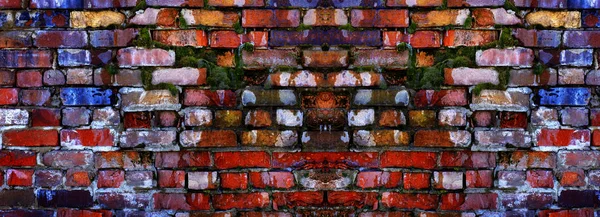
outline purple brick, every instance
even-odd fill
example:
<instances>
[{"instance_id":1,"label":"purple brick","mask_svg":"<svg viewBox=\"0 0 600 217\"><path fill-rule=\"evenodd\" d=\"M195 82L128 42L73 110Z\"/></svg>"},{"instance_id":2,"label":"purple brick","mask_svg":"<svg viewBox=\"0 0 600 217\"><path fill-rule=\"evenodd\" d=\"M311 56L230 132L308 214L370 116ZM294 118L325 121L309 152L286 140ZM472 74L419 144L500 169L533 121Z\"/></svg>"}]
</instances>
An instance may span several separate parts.
<instances>
[{"instance_id":1,"label":"purple brick","mask_svg":"<svg viewBox=\"0 0 600 217\"><path fill-rule=\"evenodd\" d=\"M565 8L567 5L567 0L515 0L514 2L516 7L523 7L544 8L554 8L558 9L561 8Z\"/></svg>"},{"instance_id":2,"label":"purple brick","mask_svg":"<svg viewBox=\"0 0 600 217\"><path fill-rule=\"evenodd\" d=\"M23 89L25 90L21 90L21 96L20 98L21 104L31 106L41 106L46 105L49 103L51 98L51 94L49 90L43 90Z\"/></svg>"},{"instance_id":3,"label":"purple brick","mask_svg":"<svg viewBox=\"0 0 600 217\"><path fill-rule=\"evenodd\" d=\"M530 30L521 28L513 30L513 35L526 47L557 47L561 44L561 39L562 31L552 30L536 30L532 29Z\"/></svg>"},{"instance_id":4,"label":"purple brick","mask_svg":"<svg viewBox=\"0 0 600 217\"><path fill-rule=\"evenodd\" d=\"M91 64L95 66L103 66L107 64L112 60L113 52L112 50L92 50L91 53Z\"/></svg>"},{"instance_id":5,"label":"purple brick","mask_svg":"<svg viewBox=\"0 0 600 217\"><path fill-rule=\"evenodd\" d=\"M538 52L538 56L539 60L547 66L555 66L560 65L560 57L561 51L559 50L539 50Z\"/></svg>"},{"instance_id":6,"label":"purple brick","mask_svg":"<svg viewBox=\"0 0 600 217\"><path fill-rule=\"evenodd\" d=\"M32 46L32 32L22 31L3 31L1 32L0 33L0 48L23 48Z\"/></svg>"},{"instance_id":7,"label":"purple brick","mask_svg":"<svg viewBox=\"0 0 600 217\"><path fill-rule=\"evenodd\" d=\"M265 4L269 7L279 7L277 8L285 7L296 7L309 8L313 8L317 7L317 6L320 1L318 0L267 0L267 4Z\"/></svg>"},{"instance_id":8,"label":"purple brick","mask_svg":"<svg viewBox=\"0 0 600 217\"><path fill-rule=\"evenodd\" d=\"M89 50L69 49L61 49L59 50L58 51L58 62L60 66L87 66L91 64L91 54Z\"/></svg>"},{"instance_id":9,"label":"purple brick","mask_svg":"<svg viewBox=\"0 0 600 217\"><path fill-rule=\"evenodd\" d=\"M83 0L31 0L30 3L30 8L43 9L82 9L83 7Z\"/></svg>"},{"instance_id":10,"label":"purple brick","mask_svg":"<svg viewBox=\"0 0 600 217\"><path fill-rule=\"evenodd\" d=\"M92 46L97 47L122 47L129 46L133 40L137 36L138 32L136 29L125 29L121 30L106 30L90 31L90 42Z\"/></svg>"},{"instance_id":11,"label":"purple brick","mask_svg":"<svg viewBox=\"0 0 600 217\"><path fill-rule=\"evenodd\" d=\"M0 68L48 68L52 67L52 63L53 59L52 51L46 50L0 50Z\"/></svg>"},{"instance_id":12,"label":"purple brick","mask_svg":"<svg viewBox=\"0 0 600 217\"><path fill-rule=\"evenodd\" d=\"M64 85L66 80L65 79L65 74L58 70L47 70L49 71L45 71L43 77L43 81L44 85L48 85L52 86L59 85Z\"/></svg>"},{"instance_id":13,"label":"purple brick","mask_svg":"<svg viewBox=\"0 0 600 217\"><path fill-rule=\"evenodd\" d=\"M85 108L66 108L62 110L62 125L69 126L75 126L88 125L89 123L90 118L91 114L91 111Z\"/></svg>"},{"instance_id":14,"label":"purple brick","mask_svg":"<svg viewBox=\"0 0 600 217\"><path fill-rule=\"evenodd\" d=\"M359 7L380 7L384 6L384 4L383 0L332 0L332 3L333 7L338 8Z\"/></svg>"},{"instance_id":15,"label":"purple brick","mask_svg":"<svg viewBox=\"0 0 600 217\"><path fill-rule=\"evenodd\" d=\"M568 5L567 5L569 9L600 9L600 1L594 0L568 0Z\"/></svg>"},{"instance_id":16,"label":"purple brick","mask_svg":"<svg viewBox=\"0 0 600 217\"><path fill-rule=\"evenodd\" d=\"M35 186L38 187L53 187L62 185L62 181L63 177L62 172L59 170L40 170L35 172Z\"/></svg>"},{"instance_id":17,"label":"purple brick","mask_svg":"<svg viewBox=\"0 0 600 217\"><path fill-rule=\"evenodd\" d=\"M575 108L565 108L561 110L560 115L561 113L562 124L570 126L577 127L587 126L589 123L589 110L586 108L577 108L573 107Z\"/></svg>"},{"instance_id":18,"label":"purple brick","mask_svg":"<svg viewBox=\"0 0 600 217\"><path fill-rule=\"evenodd\" d=\"M34 45L38 47L57 48L79 48L87 46L87 33L84 31L38 31L35 40Z\"/></svg>"},{"instance_id":19,"label":"purple brick","mask_svg":"<svg viewBox=\"0 0 600 217\"><path fill-rule=\"evenodd\" d=\"M329 30L306 30L301 32L293 31L275 30L271 31L271 35L269 43L270 46L295 46L304 44L308 44L320 46L325 43L332 45L351 44L359 46L381 46L382 43L380 35L380 31L376 30L366 31L349 31L343 30L331 29Z\"/></svg>"},{"instance_id":20,"label":"purple brick","mask_svg":"<svg viewBox=\"0 0 600 217\"><path fill-rule=\"evenodd\" d=\"M578 48L600 48L600 31L565 31L563 39L563 44L565 47Z\"/></svg>"},{"instance_id":21,"label":"purple brick","mask_svg":"<svg viewBox=\"0 0 600 217\"><path fill-rule=\"evenodd\" d=\"M15 15L15 25L18 27L69 27L69 21L70 15L68 11L63 11L47 10L45 11L18 11Z\"/></svg>"},{"instance_id":22,"label":"purple brick","mask_svg":"<svg viewBox=\"0 0 600 217\"><path fill-rule=\"evenodd\" d=\"M136 6L137 0L88 0L84 0L84 7L87 9L102 9L117 8L128 7L132 7Z\"/></svg>"}]
</instances>

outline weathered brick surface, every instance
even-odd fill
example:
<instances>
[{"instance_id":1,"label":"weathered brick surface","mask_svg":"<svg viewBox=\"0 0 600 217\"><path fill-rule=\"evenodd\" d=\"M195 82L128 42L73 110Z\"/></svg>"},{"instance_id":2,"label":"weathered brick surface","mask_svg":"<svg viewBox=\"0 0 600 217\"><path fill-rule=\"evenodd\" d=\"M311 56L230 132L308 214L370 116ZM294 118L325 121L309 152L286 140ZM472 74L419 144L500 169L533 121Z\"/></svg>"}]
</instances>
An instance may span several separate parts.
<instances>
[{"instance_id":1,"label":"weathered brick surface","mask_svg":"<svg viewBox=\"0 0 600 217\"><path fill-rule=\"evenodd\" d=\"M599 71L600 51L600 2L589 0L165 0L0 0L0 212L0 216L65 217L119 217L290 216L427 217L600 216L600 130Z\"/></svg>"}]
</instances>

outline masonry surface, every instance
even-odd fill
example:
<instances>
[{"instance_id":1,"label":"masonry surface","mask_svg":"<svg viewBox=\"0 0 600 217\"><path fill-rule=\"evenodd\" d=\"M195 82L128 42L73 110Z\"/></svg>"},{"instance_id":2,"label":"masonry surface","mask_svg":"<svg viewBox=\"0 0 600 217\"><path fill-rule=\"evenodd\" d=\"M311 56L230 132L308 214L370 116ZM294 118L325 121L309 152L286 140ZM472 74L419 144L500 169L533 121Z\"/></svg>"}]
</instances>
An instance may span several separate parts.
<instances>
[{"instance_id":1,"label":"masonry surface","mask_svg":"<svg viewBox=\"0 0 600 217\"><path fill-rule=\"evenodd\" d=\"M13 217L151 217L258 216L461 217L587 217L600 216L600 121L600 71L598 67L600 40L600 1L590 0L144 0L0 0L0 216Z\"/></svg>"}]
</instances>

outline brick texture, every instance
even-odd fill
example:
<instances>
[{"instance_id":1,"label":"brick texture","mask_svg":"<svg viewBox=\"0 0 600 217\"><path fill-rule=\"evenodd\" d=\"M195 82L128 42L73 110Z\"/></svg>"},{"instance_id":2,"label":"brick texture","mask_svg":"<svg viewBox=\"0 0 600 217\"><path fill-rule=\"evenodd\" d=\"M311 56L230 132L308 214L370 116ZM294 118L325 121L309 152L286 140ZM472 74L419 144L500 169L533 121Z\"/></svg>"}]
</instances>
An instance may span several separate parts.
<instances>
[{"instance_id":1,"label":"brick texture","mask_svg":"<svg viewBox=\"0 0 600 217\"><path fill-rule=\"evenodd\" d=\"M400 217L600 217L600 69L600 0L137 0L0 0L0 216L15 217L206 217L210 216L271 217L314 216Z\"/></svg>"}]
</instances>

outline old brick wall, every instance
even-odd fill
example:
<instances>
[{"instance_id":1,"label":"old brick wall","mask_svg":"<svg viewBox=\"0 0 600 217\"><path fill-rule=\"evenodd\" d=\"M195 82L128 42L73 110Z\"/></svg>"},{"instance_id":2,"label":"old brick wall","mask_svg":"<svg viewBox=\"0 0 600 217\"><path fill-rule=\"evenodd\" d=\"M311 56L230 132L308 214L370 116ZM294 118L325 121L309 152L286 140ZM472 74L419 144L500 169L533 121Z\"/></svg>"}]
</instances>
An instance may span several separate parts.
<instances>
[{"instance_id":1,"label":"old brick wall","mask_svg":"<svg viewBox=\"0 0 600 217\"><path fill-rule=\"evenodd\" d=\"M600 150L600 105L597 88L600 83L600 70L596 70L600 40L600 1L591 0L0 0L0 216L110 217L215 216L364 216L472 217L479 216L518 217L600 216Z\"/></svg>"}]
</instances>

